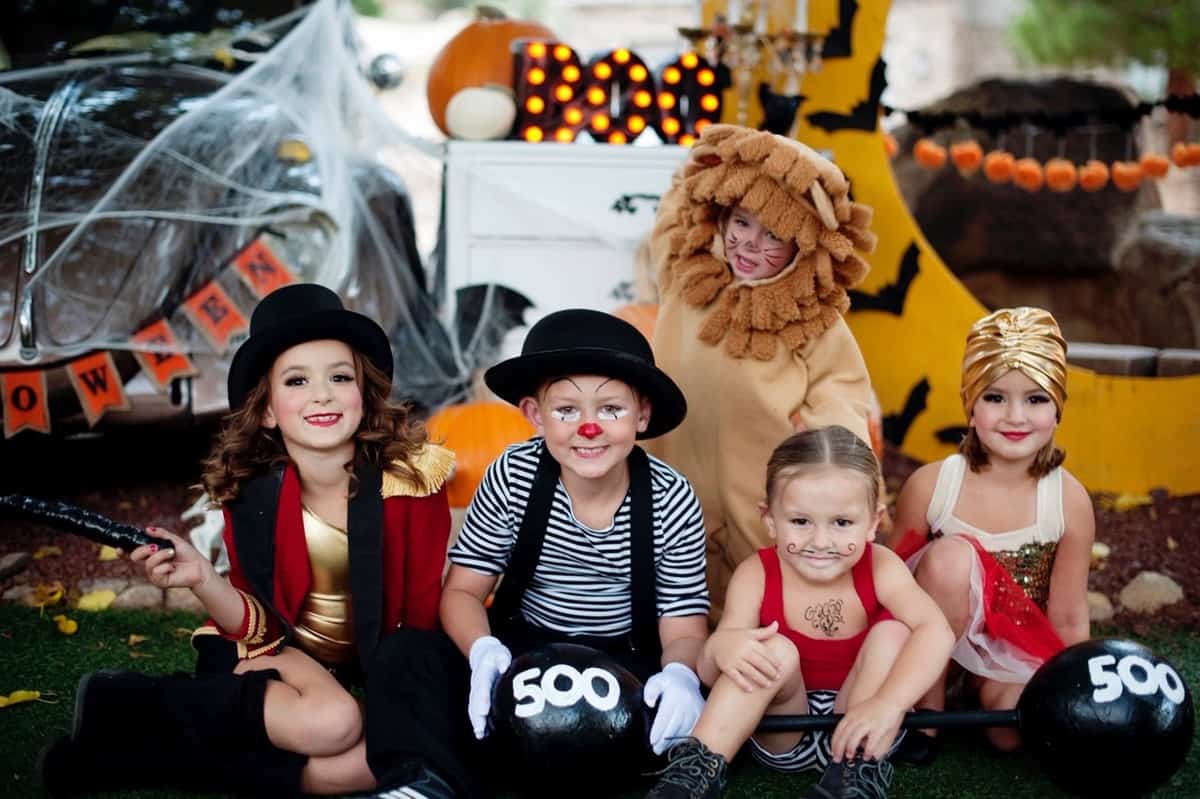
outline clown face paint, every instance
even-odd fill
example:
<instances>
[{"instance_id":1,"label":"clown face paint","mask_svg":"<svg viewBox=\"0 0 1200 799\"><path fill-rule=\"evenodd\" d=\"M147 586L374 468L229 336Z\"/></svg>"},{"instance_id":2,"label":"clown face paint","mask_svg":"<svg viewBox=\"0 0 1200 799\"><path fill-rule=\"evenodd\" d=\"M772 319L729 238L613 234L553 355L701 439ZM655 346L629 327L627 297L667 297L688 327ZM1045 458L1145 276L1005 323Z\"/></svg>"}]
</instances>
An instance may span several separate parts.
<instances>
[{"instance_id":1,"label":"clown face paint","mask_svg":"<svg viewBox=\"0 0 1200 799\"><path fill-rule=\"evenodd\" d=\"M565 484L574 479L597 480L625 478L625 461L634 445L637 434L645 430L649 422L650 404L638 396L629 385L617 379L591 375L575 375L558 379L545 386L536 397L528 397L520 403L522 411L544 438L551 454L560 464Z\"/></svg>"}]
</instances>

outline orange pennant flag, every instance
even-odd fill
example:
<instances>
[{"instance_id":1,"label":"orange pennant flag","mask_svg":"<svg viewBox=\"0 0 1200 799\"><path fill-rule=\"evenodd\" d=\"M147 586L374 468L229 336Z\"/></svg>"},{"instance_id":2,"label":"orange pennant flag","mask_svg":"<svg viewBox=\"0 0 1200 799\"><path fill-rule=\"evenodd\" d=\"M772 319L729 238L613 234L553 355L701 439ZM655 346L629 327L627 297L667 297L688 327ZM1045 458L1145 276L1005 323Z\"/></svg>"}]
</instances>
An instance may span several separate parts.
<instances>
[{"instance_id":1,"label":"orange pennant flag","mask_svg":"<svg viewBox=\"0 0 1200 799\"><path fill-rule=\"evenodd\" d=\"M160 392L166 392L172 379L197 374L197 370L192 362L184 353L174 332L164 318L135 333L131 339L143 348L134 349L134 354L146 375L153 381Z\"/></svg>"},{"instance_id":2,"label":"orange pennant flag","mask_svg":"<svg viewBox=\"0 0 1200 799\"><path fill-rule=\"evenodd\" d=\"M130 405L123 389L122 380L110 353L106 351L99 351L70 362L67 366L68 375L75 390L90 427L94 426L108 410L128 410Z\"/></svg>"},{"instance_id":3,"label":"orange pennant flag","mask_svg":"<svg viewBox=\"0 0 1200 799\"><path fill-rule=\"evenodd\" d=\"M223 354L228 350L231 338L248 330L248 322L227 294L214 279L186 300L182 306L189 319L201 332L219 354Z\"/></svg>"},{"instance_id":4,"label":"orange pennant flag","mask_svg":"<svg viewBox=\"0 0 1200 799\"><path fill-rule=\"evenodd\" d=\"M278 257L270 246L261 237L249 243L234 259L234 267L237 274L256 296L261 299L281 286L297 282L297 278L288 266Z\"/></svg>"},{"instance_id":5,"label":"orange pennant flag","mask_svg":"<svg viewBox=\"0 0 1200 799\"><path fill-rule=\"evenodd\" d=\"M10 438L25 429L50 434L51 428L45 374L39 370L5 372L0 375L0 386L3 392L4 437Z\"/></svg>"}]
</instances>

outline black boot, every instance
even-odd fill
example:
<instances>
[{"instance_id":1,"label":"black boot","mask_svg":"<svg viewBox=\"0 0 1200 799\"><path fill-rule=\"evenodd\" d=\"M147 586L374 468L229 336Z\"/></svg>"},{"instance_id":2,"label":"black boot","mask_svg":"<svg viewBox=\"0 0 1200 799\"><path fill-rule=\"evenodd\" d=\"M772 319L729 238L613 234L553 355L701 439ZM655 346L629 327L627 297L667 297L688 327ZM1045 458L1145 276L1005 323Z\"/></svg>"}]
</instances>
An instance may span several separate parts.
<instances>
[{"instance_id":1,"label":"black boot","mask_svg":"<svg viewBox=\"0 0 1200 799\"><path fill-rule=\"evenodd\" d=\"M886 799L893 775L893 765L886 759L875 761L857 757L840 762L831 762L826 768L819 782L805 795L805 799Z\"/></svg>"},{"instance_id":2,"label":"black boot","mask_svg":"<svg viewBox=\"0 0 1200 799\"><path fill-rule=\"evenodd\" d=\"M667 751L668 765L662 771L660 780L647 795L645 799L718 799L722 794L726 785L728 764L723 756L713 752L696 738L686 738L671 746Z\"/></svg>"},{"instance_id":3,"label":"black boot","mask_svg":"<svg viewBox=\"0 0 1200 799\"><path fill-rule=\"evenodd\" d=\"M231 673L197 677L186 675L150 675L135 671L103 670L84 675L77 688L72 740L83 745L94 745L119 738L132 742L184 735L219 741L231 748L242 746L253 748L270 746L265 727L263 710L268 681L279 678L278 670L268 669L239 675Z\"/></svg>"}]
</instances>

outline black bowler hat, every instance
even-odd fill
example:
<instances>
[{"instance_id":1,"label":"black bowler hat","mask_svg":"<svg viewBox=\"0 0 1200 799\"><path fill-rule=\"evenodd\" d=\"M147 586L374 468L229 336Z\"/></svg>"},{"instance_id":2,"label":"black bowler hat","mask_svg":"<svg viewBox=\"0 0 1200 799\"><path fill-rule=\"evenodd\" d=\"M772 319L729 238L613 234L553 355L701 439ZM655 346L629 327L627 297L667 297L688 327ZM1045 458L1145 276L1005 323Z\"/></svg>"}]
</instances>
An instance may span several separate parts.
<instances>
[{"instance_id":1,"label":"black bowler hat","mask_svg":"<svg viewBox=\"0 0 1200 799\"><path fill-rule=\"evenodd\" d=\"M390 378L393 373L393 356L387 336L378 324L366 316L345 309L336 293L322 285L305 283L283 286L263 298L252 312L249 336L236 352L228 374L228 397L231 411L239 408L263 374L269 370L276 357L291 347L313 340L332 339L344 342L366 358Z\"/></svg>"},{"instance_id":2,"label":"black bowler hat","mask_svg":"<svg viewBox=\"0 0 1200 799\"><path fill-rule=\"evenodd\" d=\"M510 403L518 404L523 397L535 395L542 381L553 377L576 374L594 374L617 378L627 383L651 401L652 410L648 429L637 438L653 438L671 431L685 418L687 407L684 395L670 377L656 367L652 350L644 336L631 324L611 314L585 309L567 309L550 314L538 321L528 332L520 356L503 361L487 370L484 379L491 390Z\"/></svg>"}]
</instances>

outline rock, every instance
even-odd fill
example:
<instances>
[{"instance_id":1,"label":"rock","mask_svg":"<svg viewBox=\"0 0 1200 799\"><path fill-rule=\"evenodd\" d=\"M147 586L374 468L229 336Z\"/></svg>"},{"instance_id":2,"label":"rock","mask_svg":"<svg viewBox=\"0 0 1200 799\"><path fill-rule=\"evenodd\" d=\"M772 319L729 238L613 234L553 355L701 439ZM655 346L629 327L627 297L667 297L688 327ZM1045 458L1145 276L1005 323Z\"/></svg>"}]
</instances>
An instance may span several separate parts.
<instances>
[{"instance_id":1,"label":"rock","mask_svg":"<svg viewBox=\"0 0 1200 799\"><path fill-rule=\"evenodd\" d=\"M32 601L35 590L34 586L26 585L17 585L6 590L0 597L5 601L32 605Z\"/></svg>"},{"instance_id":2,"label":"rock","mask_svg":"<svg viewBox=\"0 0 1200 799\"><path fill-rule=\"evenodd\" d=\"M0 558L0 580L3 580L21 572L32 562L32 557L30 553L24 552L12 552Z\"/></svg>"},{"instance_id":3,"label":"rock","mask_svg":"<svg viewBox=\"0 0 1200 799\"><path fill-rule=\"evenodd\" d=\"M144 609L161 608L163 604L163 590L149 583L139 582L131 585L119 594L110 606L111 608L128 609Z\"/></svg>"},{"instance_id":4,"label":"rock","mask_svg":"<svg viewBox=\"0 0 1200 799\"><path fill-rule=\"evenodd\" d=\"M1121 590L1119 597L1120 604L1125 608L1136 613L1152 614L1164 606L1173 604L1183 599L1183 590L1174 580L1163 574L1151 571L1143 571Z\"/></svg>"},{"instance_id":5,"label":"rock","mask_svg":"<svg viewBox=\"0 0 1200 799\"><path fill-rule=\"evenodd\" d=\"M190 588L167 588L165 594L165 608L169 610L179 610L191 612L203 615L208 615L208 611Z\"/></svg>"},{"instance_id":6,"label":"rock","mask_svg":"<svg viewBox=\"0 0 1200 799\"><path fill-rule=\"evenodd\" d=\"M81 594L86 594L95 591L110 590L119 596L130 584L130 580L125 578L113 577L86 579L78 583L78 589Z\"/></svg>"},{"instance_id":7,"label":"rock","mask_svg":"<svg viewBox=\"0 0 1200 799\"><path fill-rule=\"evenodd\" d=\"M1120 282L1115 305L1136 311L1131 315L1136 327L1120 341L1162 348L1200 348L1200 219L1154 210L1139 215L1134 226L1125 231L1114 256ZM1106 313L1106 309L1097 309L1097 313Z\"/></svg>"},{"instance_id":8,"label":"rock","mask_svg":"<svg viewBox=\"0 0 1200 799\"><path fill-rule=\"evenodd\" d=\"M1103 594L1098 592L1090 591L1087 594L1087 601L1089 612L1089 618L1091 622L1105 622L1111 620L1114 614L1114 610L1111 601Z\"/></svg>"}]
</instances>

